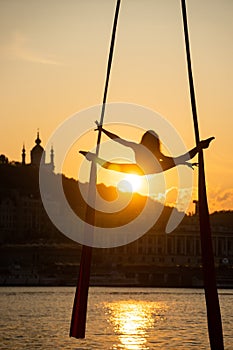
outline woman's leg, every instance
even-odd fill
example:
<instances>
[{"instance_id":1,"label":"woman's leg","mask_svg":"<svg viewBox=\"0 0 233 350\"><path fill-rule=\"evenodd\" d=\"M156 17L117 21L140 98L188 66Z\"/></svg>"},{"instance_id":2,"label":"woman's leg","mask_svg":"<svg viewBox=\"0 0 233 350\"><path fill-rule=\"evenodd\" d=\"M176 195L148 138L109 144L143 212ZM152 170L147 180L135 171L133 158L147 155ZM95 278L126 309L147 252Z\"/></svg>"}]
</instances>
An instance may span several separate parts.
<instances>
[{"instance_id":1,"label":"woman's leg","mask_svg":"<svg viewBox=\"0 0 233 350\"><path fill-rule=\"evenodd\" d=\"M98 164L102 167L106 169L123 173L140 175L141 176L145 175L145 174L142 170L137 164L133 163L115 163L107 161L101 158L96 156L94 153L90 152L82 151L80 151L78 152L85 156L87 160L92 161L93 161Z\"/></svg>"}]
</instances>

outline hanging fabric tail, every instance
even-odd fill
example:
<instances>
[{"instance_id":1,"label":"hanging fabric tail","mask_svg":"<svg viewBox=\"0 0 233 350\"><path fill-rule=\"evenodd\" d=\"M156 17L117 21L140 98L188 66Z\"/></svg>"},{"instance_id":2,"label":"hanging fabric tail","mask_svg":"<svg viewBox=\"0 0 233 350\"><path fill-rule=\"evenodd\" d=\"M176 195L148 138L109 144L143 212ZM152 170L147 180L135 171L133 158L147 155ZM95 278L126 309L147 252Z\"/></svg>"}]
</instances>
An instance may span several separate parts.
<instances>
[{"instance_id":1,"label":"hanging fabric tail","mask_svg":"<svg viewBox=\"0 0 233 350\"><path fill-rule=\"evenodd\" d=\"M222 328L221 315L217 289L216 284L216 280L214 260L209 214L206 190L204 162L203 151L199 151L199 177L198 190L200 231L203 271L203 277L205 293L207 314L208 327L210 344L212 350L224 350L223 335ZM191 62L189 42L186 8L185 0L181 0L183 19L186 50L190 92L191 101L196 142L198 144L200 140L196 104Z\"/></svg>"},{"instance_id":2,"label":"hanging fabric tail","mask_svg":"<svg viewBox=\"0 0 233 350\"><path fill-rule=\"evenodd\" d=\"M203 277L204 283L207 314L209 336L211 348L213 350L223 350L224 346L222 326L221 315L217 288L216 283L216 279L213 250L209 215L207 198L206 191L205 176L204 165L203 152L200 152L199 157L199 185L198 189L199 205L200 234L201 240L202 257L203 269Z\"/></svg>"},{"instance_id":3,"label":"hanging fabric tail","mask_svg":"<svg viewBox=\"0 0 233 350\"><path fill-rule=\"evenodd\" d=\"M70 337L81 338L85 338L86 321L88 293L90 274L91 266L92 248L87 246L83 246L82 250L82 254L80 264L79 276L74 301L72 316L70 330Z\"/></svg>"},{"instance_id":4,"label":"hanging fabric tail","mask_svg":"<svg viewBox=\"0 0 233 350\"><path fill-rule=\"evenodd\" d=\"M87 308L89 284L91 267L92 247L90 246L83 246L80 264L79 274L77 286L74 300L72 316L70 330L70 337L81 338L85 338L86 322ZM109 81L111 69L114 47L117 25L118 18L121 0L118 0L116 6L114 21L113 25L109 56L108 61L107 70L104 93L101 113L99 125L103 124ZM92 207L95 208L95 202L96 194L95 190L96 186L96 166L94 162L92 162L90 174L88 198L88 203L92 203ZM94 234L95 218L95 213L90 206L87 206L86 215L86 221L93 227L92 234ZM98 133L96 150L96 154L98 157L101 138L101 128ZM87 228L90 230L90 227Z\"/></svg>"}]
</instances>

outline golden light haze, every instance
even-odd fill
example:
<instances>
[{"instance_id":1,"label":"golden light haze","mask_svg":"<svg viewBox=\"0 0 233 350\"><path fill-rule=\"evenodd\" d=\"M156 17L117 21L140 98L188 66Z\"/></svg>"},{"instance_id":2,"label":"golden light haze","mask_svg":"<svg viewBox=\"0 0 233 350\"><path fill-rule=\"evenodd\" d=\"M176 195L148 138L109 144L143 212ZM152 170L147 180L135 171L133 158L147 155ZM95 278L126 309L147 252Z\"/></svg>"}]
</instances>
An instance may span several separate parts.
<instances>
[{"instance_id":1,"label":"golden light haze","mask_svg":"<svg viewBox=\"0 0 233 350\"><path fill-rule=\"evenodd\" d=\"M0 65L1 75L0 88L1 102L0 106L1 120L1 154L5 154L10 160L21 160L21 146L25 143L29 163L29 152L33 145L38 127L44 146L54 130L70 116L81 110L101 103L105 78L110 38L115 7L115 0L69 0L44 0L40 1L30 0L1 0L0 5ZM190 104L182 23L180 0L122 0L113 65L109 89L108 102L127 102L141 105L156 111L172 123L180 134L188 148L192 148L195 144ZM213 136L217 138L205 152L205 161L210 210L233 209L233 159L232 155L233 103L232 89L233 73L233 47L232 43L233 27L232 15L233 11L233 2L229 0L186 0L187 6L193 68L201 138ZM81 158L73 159L72 169L75 169ZM71 169L69 176L75 176Z\"/></svg>"}]
</instances>

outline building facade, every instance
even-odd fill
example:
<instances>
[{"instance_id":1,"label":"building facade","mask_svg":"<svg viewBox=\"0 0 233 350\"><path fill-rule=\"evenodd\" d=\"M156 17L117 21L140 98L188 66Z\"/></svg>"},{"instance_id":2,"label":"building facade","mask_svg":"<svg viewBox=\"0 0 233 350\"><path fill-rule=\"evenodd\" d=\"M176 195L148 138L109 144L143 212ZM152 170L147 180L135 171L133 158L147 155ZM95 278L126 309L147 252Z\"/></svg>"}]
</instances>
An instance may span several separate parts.
<instances>
[{"instance_id":1,"label":"building facade","mask_svg":"<svg viewBox=\"0 0 233 350\"><path fill-rule=\"evenodd\" d=\"M51 146L50 155L50 160L47 164L46 161L46 153L44 149L41 145L41 140L39 134L39 130L37 133L37 137L35 140L35 146L31 149L30 154L30 163L26 164L26 150L24 145L23 144L22 155L22 159L21 164L25 166L26 165L28 165L36 167L43 166L41 167L46 168L52 171L54 171L55 166L54 165L54 153L53 146Z\"/></svg>"}]
</instances>

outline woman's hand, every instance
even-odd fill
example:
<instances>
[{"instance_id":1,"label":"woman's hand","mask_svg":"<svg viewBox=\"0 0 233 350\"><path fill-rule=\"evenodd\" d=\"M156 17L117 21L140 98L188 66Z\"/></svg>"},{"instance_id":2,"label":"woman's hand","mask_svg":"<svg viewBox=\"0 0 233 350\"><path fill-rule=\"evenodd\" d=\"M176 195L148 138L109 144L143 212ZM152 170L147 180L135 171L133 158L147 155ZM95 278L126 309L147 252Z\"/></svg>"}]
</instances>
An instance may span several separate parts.
<instances>
[{"instance_id":1,"label":"woman's hand","mask_svg":"<svg viewBox=\"0 0 233 350\"><path fill-rule=\"evenodd\" d=\"M96 119L95 123L97 126L97 128L93 130L98 131L104 130L103 129L102 124L101 126L97 120Z\"/></svg>"}]
</instances>

